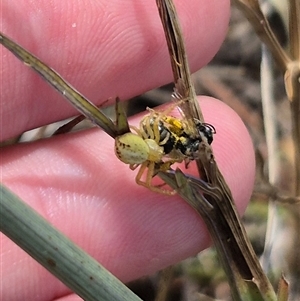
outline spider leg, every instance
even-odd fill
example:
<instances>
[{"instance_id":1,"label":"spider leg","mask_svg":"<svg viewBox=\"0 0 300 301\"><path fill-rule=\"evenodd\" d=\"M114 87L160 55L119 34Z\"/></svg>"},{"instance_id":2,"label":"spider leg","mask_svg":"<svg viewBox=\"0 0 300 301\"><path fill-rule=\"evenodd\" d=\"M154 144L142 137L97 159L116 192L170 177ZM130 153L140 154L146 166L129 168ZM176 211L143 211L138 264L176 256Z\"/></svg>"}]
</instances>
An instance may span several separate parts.
<instances>
[{"instance_id":1,"label":"spider leg","mask_svg":"<svg viewBox=\"0 0 300 301\"><path fill-rule=\"evenodd\" d=\"M158 145L160 141L159 123L161 121L161 117L160 114L156 114L159 115L155 118L153 126L154 138L153 138Z\"/></svg>"},{"instance_id":2,"label":"spider leg","mask_svg":"<svg viewBox=\"0 0 300 301\"><path fill-rule=\"evenodd\" d=\"M137 135L141 136L141 131L135 126L130 125L129 127L131 127L129 128L136 132Z\"/></svg>"},{"instance_id":3,"label":"spider leg","mask_svg":"<svg viewBox=\"0 0 300 301\"><path fill-rule=\"evenodd\" d=\"M146 182L145 182L147 186L147 187L151 188L149 187L154 187L151 182L152 182L152 178L154 177L154 172L155 164L154 162L150 162L148 166L148 168L146 178Z\"/></svg>"},{"instance_id":4,"label":"spider leg","mask_svg":"<svg viewBox=\"0 0 300 301\"><path fill-rule=\"evenodd\" d=\"M151 183L153 178L155 174L155 162L152 162L148 161L142 164L136 177L136 182L137 184L145 187L152 191L167 195L174 195L178 192L175 190L161 189L163 188L160 188L168 184L164 183L157 185L156 186ZM145 181L141 180L142 177L146 169L148 169L147 172L146 179ZM164 169L162 170L170 168L165 166L165 168L162 168ZM169 164L165 164L168 165L169 167Z\"/></svg>"},{"instance_id":5,"label":"spider leg","mask_svg":"<svg viewBox=\"0 0 300 301\"><path fill-rule=\"evenodd\" d=\"M131 170L134 170L140 166L140 164L130 164L129 166Z\"/></svg>"},{"instance_id":6,"label":"spider leg","mask_svg":"<svg viewBox=\"0 0 300 301\"><path fill-rule=\"evenodd\" d=\"M147 129L147 133L148 133L150 139L154 140L155 134L151 125L151 120L153 120L153 112L152 110L150 114L145 120L145 125ZM148 137L146 133L144 133L145 135L145 139L149 138Z\"/></svg>"},{"instance_id":7,"label":"spider leg","mask_svg":"<svg viewBox=\"0 0 300 301\"><path fill-rule=\"evenodd\" d=\"M141 180L142 176L143 176L144 172L148 166L149 165L149 161L147 161L142 164L141 165L139 170L137 174L135 179L137 184L140 185L147 187L147 182Z\"/></svg>"}]
</instances>

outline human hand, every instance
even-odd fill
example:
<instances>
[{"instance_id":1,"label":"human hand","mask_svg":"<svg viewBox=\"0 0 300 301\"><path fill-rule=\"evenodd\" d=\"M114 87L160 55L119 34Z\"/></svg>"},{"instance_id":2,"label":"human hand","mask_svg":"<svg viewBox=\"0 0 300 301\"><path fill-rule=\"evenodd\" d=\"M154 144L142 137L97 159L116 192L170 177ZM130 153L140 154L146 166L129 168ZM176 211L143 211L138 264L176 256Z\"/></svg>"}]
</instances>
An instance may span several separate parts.
<instances>
[{"instance_id":1,"label":"human hand","mask_svg":"<svg viewBox=\"0 0 300 301\"><path fill-rule=\"evenodd\" d=\"M209 236L204 224L196 213L180 197L170 197L154 193L137 185L134 180L136 174L114 156L112 139L99 129L92 129L87 131L57 137L28 144L12 146L1 150L1 164L2 182L59 229L94 257L122 281L127 281L152 272L195 254L209 245ZM75 8L71 0L63 1L54 0L50 3L46 1L1 2L3 32L36 55L57 71L82 93L99 104L108 98L118 96L125 99L172 81L172 74L163 31L154 1L111 1L79 2ZM3 84L1 94L1 140L6 139L29 129L70 116L75 110L31 70L22 64L1 46ZM207 97L199 97L206 121L214 125L217 130L213 144L216 160L232 191L240 212L244 210L252 190L254 175L254 156L251 141L245 127L237 115L221 102ZM80 300L75 295L5 236L1 234L2 278L2 300ZM225 35L229 14L229 1L191 1L187 7L186 2L176 1L176 5L183 29L190 63L193 71L197 70L211 59L219 47ZM140 118L131 118L130 124L138 124Z\"/></svg>"}]
</instances>

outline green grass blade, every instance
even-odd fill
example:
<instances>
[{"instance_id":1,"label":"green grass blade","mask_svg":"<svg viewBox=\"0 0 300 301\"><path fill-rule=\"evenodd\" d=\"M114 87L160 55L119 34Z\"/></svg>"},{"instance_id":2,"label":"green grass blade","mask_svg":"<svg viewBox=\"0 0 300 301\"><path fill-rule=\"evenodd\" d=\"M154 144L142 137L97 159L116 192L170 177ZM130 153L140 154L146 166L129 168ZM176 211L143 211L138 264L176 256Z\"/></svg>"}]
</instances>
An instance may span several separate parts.
<instances>
[{"instance_id":1,"label":"green grass blade","mask_svg":"<svg viewBox=\"0 0 300 301\"><path fill-rule=\"evenodd\" d=\"M0 183L0 230L23 249L31 256L70 288L74 292L87 301L110 301L114 300L119 301L142 301L122 283L109 272L103 268L100 264L77 246L52 226L42 217Z\"/></svg>"}]
</instances>

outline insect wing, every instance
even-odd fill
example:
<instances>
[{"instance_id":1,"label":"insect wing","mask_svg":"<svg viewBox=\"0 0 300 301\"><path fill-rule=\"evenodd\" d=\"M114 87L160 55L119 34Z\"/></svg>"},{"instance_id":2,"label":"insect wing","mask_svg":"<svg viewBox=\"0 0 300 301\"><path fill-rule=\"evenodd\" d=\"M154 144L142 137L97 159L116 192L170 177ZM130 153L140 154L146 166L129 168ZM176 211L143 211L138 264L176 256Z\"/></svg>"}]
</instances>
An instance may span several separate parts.
<instances>
[{"instance_id":1,"label":"insect wing","mask_svg":"<svg viewBox=\"0 0 300 301\"><path fill-rule=\"evenodd\" d=\"M174 100L177 104L177 108L180 113L182 117L182 119L185 124L187 133L193 137L195 137L195 138L199 136L198 130L194 122L195 118L198 119L198 113L197 109L195 109L194 101L189 95L182 80L180 79L179 79L176 85L176 87L172 96Z\"/></svg>"}]
</instances>

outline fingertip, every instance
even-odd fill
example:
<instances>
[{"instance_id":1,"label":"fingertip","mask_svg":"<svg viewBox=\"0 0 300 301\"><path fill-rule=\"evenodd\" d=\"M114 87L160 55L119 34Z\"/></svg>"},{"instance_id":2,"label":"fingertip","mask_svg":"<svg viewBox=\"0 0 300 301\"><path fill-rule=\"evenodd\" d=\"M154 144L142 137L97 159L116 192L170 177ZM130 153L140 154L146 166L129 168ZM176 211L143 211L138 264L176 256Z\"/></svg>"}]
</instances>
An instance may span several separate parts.
<instances>
[{"instance_id":1,"label":"fingertip","mask_svg":"<svg viewBox=\"0 0 300 301\"><path fill-rule=\"evenodd\" d=\"M127 281L149 273L190 256L208 246L209 236L204 224L195 211L178 196L170 197L154 193L136 184L134 180L136 173L114 157L112 139L97 129L58 137L34 143L8 148L2 152L3 166L3 182L51 221L51 223L60 229L76 242L80 244L122 280ZM255 163L252 143L247 130L240 118L233 110L218 100L208 97L199 97L200 103L205 117L205 121L214 125L217 131L212 145L218 165L232 191L234 199L241 213L249 200L253 184ZM135 118L136 123L141 119Z\"/></svg>"},{"instance_id":2,"label":"fingertip","mask_svg":"<svg viewBox=\"0 0 300 301\"><path fill-rule=\"evenodd\" d=\"M169 83L173 77L165 38L155 2L135 1L124 2L120 1L81 1L75 7L71 1L42 1L34 4L23 1L16 3L12 1L3 5L3 31L19 44L27 49L59 73L79 91L95 103L99 104L107 99L118 95L124 100L159 86ZM39 76L19 62L3 48L3 53L7 58L2 62L3 78L7 79L3 88L3 121L4 126L14 122L14 127L3 126L3 140L19 134L26 130L69 117L74 113L74 109L70 106L51 88L46 85ZM216 53L225 37L229 16L229 1L207 0L193 1L187 4L176 0L176 7L183 32L189 62L192 71L196 71L208 62ZM24 22L15 22L24 18ZM25 21L28 26L21 26ZM40 114L46 110L48 114Z\"/></svg>"}]
</instances>

